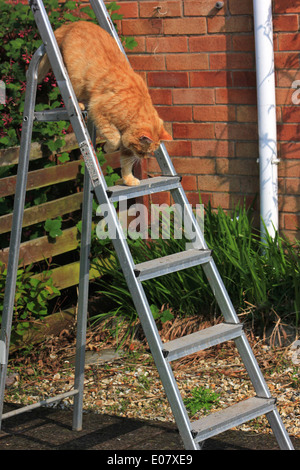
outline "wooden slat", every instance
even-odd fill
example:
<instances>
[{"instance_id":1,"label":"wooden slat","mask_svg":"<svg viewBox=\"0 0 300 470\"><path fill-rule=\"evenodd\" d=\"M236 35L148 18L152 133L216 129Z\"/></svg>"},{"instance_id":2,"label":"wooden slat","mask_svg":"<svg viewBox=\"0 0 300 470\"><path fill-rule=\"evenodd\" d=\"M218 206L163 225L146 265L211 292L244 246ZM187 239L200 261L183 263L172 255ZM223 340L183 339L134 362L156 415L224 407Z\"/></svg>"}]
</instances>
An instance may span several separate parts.
<instances>
[{"instance_id":1,"label":"wooden slat","mask_svg":"<svg viewBox=\"0 0 300 470\"><path fill-rule=\"evenodd\" d=\"M78 231L76 227L72 227L63 231L62 235L53 240L49 241L49 237L47 236L40 237L33 240L26 241L20 245L19 265L25 266L57 255L71 251L76 249L78 245L77 235ZM0 252L0 261L7 264L8 260L9 248L7 247Z\"/></svg>"},{"instance_id":2,"label":"wooden slat","mask_svg":"<svg viewBox=\"0 0 300 470\"><path fill-rule=\"evenodd\" d=\"M18 146L16 147L11 147L7 149L0 149L0 167L14 164L18 164L20 147ZM59 149L59 153L71 151L72 150L78 148L78 143L74 133L64 135L65 145ZM39 159L45 157L45 153L42 149L42 144L35 142L31 144L30 161Z\"/></svg>"},{"instance_id":3,"label":"wooden slat","mask_svg":"<svg viewBox=\"0 0 300 470\"><path fill-rule=\"evenodd\" d=\"M23 225L21 226L25 227L50 219L81 209L83 194L81 191L81 193L77 193L49 202L30 208L24 210ZM12 218L12 214L8 214L0 217L0 234L8 232L11 230Z\"/></svg>"},{"instance_id":4,"label":"wooden slat","mask_svg":"<svg viewBox=\"0 0 300 470\"><path fill-rule=\"evenodd\" d=\"M72 263L53 269L51 277L53 281L53 283L58 289L62 289L70 287L79 284L79 275L80 261ZM91 268L89 274L89 280L94 279L101 276L101 272L97 269L93 267L93 263L91 263ZM110 261L114 258L112 256L106 260L106 266L110 267ZM38 279L43 279L43 273L33 276Z\"/></svg>"},{"instance_id":5,"label":"wooden slat","mask_svg":"<svg viewBox=\"0 0 300 470\"><path fill-rule=\"evenodd\" d=\"M28 173L27 184L27 191L75 179L80 171L80 161L74 161L61 165L55 165L55 166L33 171ZM16 175L0 179L0 197L4 197L15 193L16 179L17 179Z\"/></svg>"}]
</instances>

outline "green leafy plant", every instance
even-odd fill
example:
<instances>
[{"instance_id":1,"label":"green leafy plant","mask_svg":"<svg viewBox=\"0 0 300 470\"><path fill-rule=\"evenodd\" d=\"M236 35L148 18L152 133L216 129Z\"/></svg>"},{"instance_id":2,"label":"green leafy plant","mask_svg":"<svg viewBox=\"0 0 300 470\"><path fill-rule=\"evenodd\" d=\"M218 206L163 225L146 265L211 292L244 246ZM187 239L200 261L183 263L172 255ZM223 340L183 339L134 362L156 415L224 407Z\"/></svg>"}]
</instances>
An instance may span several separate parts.
<instances>
[{"instance_id":1,"label":"green leafy plant","mask_svg":"<svg viewBox=\"0 0 300 470\"><path fill-rule=\"evenodd\" d=\"M48 235L52 238L55 238L61 236L63 232L62 232L61 228L62 222L62 218L60 217L57 218L52 220L48 219L46 221L44 225L45 230L50 234Z\"/></svg>"},{"instance_id":2,"label":"green leafy plant","mask_svg":"<svg viewBox=\"0 0 300 470\"><path fill-rule=\"evenodd\" d=\"M191 392L192 396L184 399L184 403L187 409L191 416L194 416L197 412L202 410L209 411L214 405L218 404L220 395L207 388L200 386L194 388Z\"/></svg>"},{"instance_id":3,"label":"green leafy plant","mask_svg":"<svg viewBox=\"0 0 300 470\"><path fill-rule=\"evenodd\" d=\"M230 297L238 313L246 312L246 320L253 322L260 331L269 323L273 322L272 311L284 318L289 317L289 321L296 326L299 324L300 306L300 260L299 255L300 245L297 241L294 245L276 234L274 239L267 235L266 240L262 242L259 232L254 230L251 221L251 210L242 205L237 207L228 215L220 208L216 213L209 205L206 209L205 226L205 236ZM221 315L212 291L201 266L175 272L142 283L154 316L164 318L160 311L161 305L167 305L173 315L202 315L209 319ZM132 323L136 318L136 312L124 277L112 250L108 246L107 251L111 257L111 262L108 268L100 258L96 263L96 267L103 276L96 282L102 297L107 319L112 311L115 316L129 319ZM128 240L129 245L135 264L185 250L186 238L176 239L172 227L169 239L142 240L144 239Z\"/></svg>"},{"instance_id":4,"label":"green leafy plant","mask_svg":"<svg viewBox=\"0 0 300 470\"><path fill-rule=\"evenodd\" d=\"M51 277L52 271L44 271L41 277L37 278L32 271L32 264L24 268L19 268L17 272L16 289L13 318L12 331L12 342L25 333L30 326L31 321L42 318L48 314L48 305L50 300L60 294L60 291L53 285L53 281ZM3 302L7 271L4 264L0 261L0 312L2 321Z\"/></svg>"}]
</instances>

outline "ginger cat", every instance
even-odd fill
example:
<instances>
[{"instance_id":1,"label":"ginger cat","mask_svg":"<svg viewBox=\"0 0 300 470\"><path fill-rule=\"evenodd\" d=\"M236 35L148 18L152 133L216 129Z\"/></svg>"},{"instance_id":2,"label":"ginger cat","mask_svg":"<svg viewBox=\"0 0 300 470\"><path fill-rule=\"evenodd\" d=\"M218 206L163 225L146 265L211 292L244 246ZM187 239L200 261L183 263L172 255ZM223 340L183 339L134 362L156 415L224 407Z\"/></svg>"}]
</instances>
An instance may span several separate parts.
<instances>
[{"instance_id":1,"label":"ginger cat","mask_svg":"<svg viewBox=\"0 0 300 470\"><path fill-rule=\"evenodd\" d=\"M141 182L133 176L132 171L133 164L136 160L154 152L159 146L161 140L171 140L172 138L166 131L161 120L153 106L146 84L140 76L134 72L124 55L113 38L99 26L93 23L84 21L79 21L71 24L64 25L55 31L55 36L61 51L75 93L79 102L87 106L89 114L101 134L107 141L103 150L107 152L121 151L121 169L123 181L126 185L137 185ZM45 55L39 67L39 82L43 80L50 68L49 60Z\"/></svg>"}]
</instances>

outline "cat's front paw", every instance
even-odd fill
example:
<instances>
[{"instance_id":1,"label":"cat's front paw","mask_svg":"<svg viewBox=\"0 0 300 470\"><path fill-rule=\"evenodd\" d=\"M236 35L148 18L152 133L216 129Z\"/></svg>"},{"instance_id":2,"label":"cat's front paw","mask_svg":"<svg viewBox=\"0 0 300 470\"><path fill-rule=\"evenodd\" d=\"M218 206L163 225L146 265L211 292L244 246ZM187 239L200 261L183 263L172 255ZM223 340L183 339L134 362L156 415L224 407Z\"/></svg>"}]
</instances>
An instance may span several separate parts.
<instances>
[{"instance_id":1,"label":"cat's front paw","mask_svg":"<svg viewBox=\"0 0 300 470\"><path fill-rule=\"evenodd\" d=\"M125 185L132 186L136 186L140 185L140 180L136 178L132 175L125 177L123 177L123 181Z\"/></svg>"}]
</instances>

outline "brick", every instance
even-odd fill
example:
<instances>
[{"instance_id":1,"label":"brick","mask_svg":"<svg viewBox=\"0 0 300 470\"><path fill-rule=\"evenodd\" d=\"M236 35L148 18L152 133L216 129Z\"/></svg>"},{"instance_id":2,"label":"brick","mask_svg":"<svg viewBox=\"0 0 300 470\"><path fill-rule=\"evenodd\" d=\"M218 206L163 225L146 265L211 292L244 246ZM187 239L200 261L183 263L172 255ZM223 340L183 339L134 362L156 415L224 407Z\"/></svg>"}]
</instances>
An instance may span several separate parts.
<instances>
[{"instance_id":1,"label":"brick","mask_svg":"<svg viewBox=\"0 0 300 470\"><path fill-rule=\"evenodd\" d=\"M205 52L211 51L215 52L216 51L225 51L230 48L231 38L227 35L213 35L209 36L189 37L189 44L190 52L202 52L207 51Z\"/></svg>"},{"instance_id":2,"label":"brick","mask_svg":"<svg viewBox=\"0 0 300 470\"><path fill-rule=\"evenodd\" d=\"M132 49L127 49L125 46L125 51L128 56L139 53L144 53L146 50L146 44L145 37L141 36L138 36L134 38L137 43L137 46Z\"/></svg>"},{"instance_id":3,"label":"brick","mask_svg":"<svg viewBox=\"0 0 300 470\"><path fill-rule=\"evenodd\" d=\"M233 51L254 51L255 49L255 45L254 36L253 34L249 34L245 35L237 34L238 35L233 35L232 42L232 47Z\"/></svg>"},{"instance_id":4,"label":"brick","mask_svg":"<svg viewBox=\"0 0 300 470\"><path fill-rule=\"evenodd\" d=\"M297 178L284 178L285 186L287 195L288 194L299 194L299 179Z\"/></svg>"},{"instance_id":5,"label":"brick","mask_svg":"<svg viewBox=\"0 0 300 470\"><path fill-rule=\"evenodd\" d=\"M208 158L180 158L174 157L172 161L176 170L180 174L211 174L215 173L215 163L214 159Z\"/></svg>"},{"instance_id":6,"label":"brick","mask_svg":"<svg viewBox=\"0 0 300 470\"><path fill-rule=\"evenodd\" d=\"M172 91L168 89L149 89L149 91L153 104L160 104L171 105L172 103Z\"/></svg>"},{"instance_id":7,"label":"brick","mask_svg":"<svg viewBox=\"0 0 300 470\"><path fill-rule=\"evenodd\" d=\"M163 24L162 19L158 18L154 18L150 20L144 19L122 19L122 32L125 36L150 35L157 35L162 34L163 30Z\"/></svg>"},{"instance_id":8,"label":"brick","mask_svg":"<svg viewBox=\"0 0 300 470\"><path fill-rule=\"evenodd\" d=\"M227 175L226 176L220 175L202 175L198 177L198 187L200 191L217 191L221 192L232 191L240 191L240 184L239 180L235 177L231 177Z\"/></svg>"},{"instance_id":9,"label":"brick","mask_svg":"<svg viewBox=\"0 0 300 470\"><path fill-rule=\"evenodd\" d=\"M214 91L211 87L210 89L206 88L201 88L197 89L173 89L173 103L176 104L214 104Z\"/></svg>"},{"instance_id":10,"label":"brick","mask_svg":"<svg viewBox=\"0 0 300 470\"><path fill-rule=\"evenodd\" d=\"M139 2L140 6L140 18L151 17L149 18L156 17L172 17L181 16L182 14L181 1L145 1Z\"/></svg>"},{"instance_id":11,"label":"brick","mask_svg":"<svg viewBox=\"0 0 300 470\"><path fill-rule=\"evenodd\" d=\"M192 154L192 142L190 141L186 141L175 140L171 141L166 141L165 144L166 148L168 152L172 157L175 156L180 156L184 157L193 155Z\"/></svg>"},{"instance_id":12,"label":"brick","mask_svg":"<svg viewBox=\"0 0 300 470\"><path fill-rule=\"evenodd\" d=\"M300 159L300 143L298 142L290 142L286 143L281 143L280 150L280 158L291 159Z\"/></svg>"},{"instance_id":13,"label":"brick","mask_svg":"<svg viewBox=\"0 0 300 470\"><path fill-rule=\"evenodd\" d=\"M290 230L294 230L300 227L300 216L295 214L285 214L284 217L284 228Z\"/></svg>"},{"instance_id":14,"label":"brick","mask_svg":"<svg viewBox=\"0 0 300 470\"><path fill-rule=\"evenodd\" d=\"M188 52L188 42L186 37L159 37L155 38L146 38L146 45L147 51L157 54L160 53L171 52L175 53L176 52Z\"/></svg>"},{"instance_id":15,"label":"brick","mask_svg":"<svg viewBox=\"0 0 300 470\"><path fill-rule=\"evenodd\" d=\"M186 194L189 204L191 204L193 208L194 207L198 204L200 203L200 199L198 191L196 192L187 192ZM205 204L209 204L208 203L211 197L211 195L201 194L201 203Z\"/></svg>"},{"instance_id":16,"label":"brick","mask_svg":"<svg viewBox=\"0 0 300 470\"><path fill-rule=\"evenodd\" d=\"M193 70L198 69L202 70L204 69L208 69L208 54L180 54L176 55L170 54L166 56L166 66L167 70Z\"/></svg>"},{"instance_id":17,"label":"brick","mask_svg":"<svg viewBox=\"0 0 300 470\"><path fill-rule=\"evenodd\" d=\"M288 2L285 0L276 0L274 3L274 12L277 13L282 13L286 14L291 13L300 13L300 5L298 0L289 0Z\"/></svg>"},{"instance_id":18,"label":"brick","mask_svg":"<svg viewBox=\"0 0 300 470\"><path fill-rule=\"evenodd\" d=\"M210 69L230 69L228 70L237 69L253 69L255 60L253 54L247 53L226 53L222 54L217 53L213 54L210 54L209 59L210 65Z\"/></svg>"},{"instance_id":19,"label":"brick","mask_svg":"<svg viewBox=\"0 0 300 470\"><path fill-rule=\"evenodd\" d=\"M279 50L282 51L299 51L300 47L300 37L298 33L287 33L285 34L280 34L279 37Z\"/></svg>"},{"instance_id":20,"label":"brick","mask_svg":"<svg viewBox=\"0 0 300 470\"><path fill-rule=\"evenodd\" d=\"M207 23L208 33L231 32L249 32L253 30L252 19L251 17L241 16L235 16L227 17L218 16L207 19Z\"/></svg>"},{"instance_id":21,"label":"brick","mask_svg":"<svg viewBox=\"0 0 300 470\"><path fill-rule=\"evenodd\" d=\"M214 128L213 124L195 123L173 123L173 137L181 139L189 139L214 138Z\"/></svg>"},{"instance_id":22,"label":"brick","mask_svg":"<svg viewBox=\"0 0 300 470\"><path fill-rule=\"evenodd\" d=\"M245 158L252 157L257 159L258 157L258 142L236 142L235 151L235 156L238 157Z\"/></svg>"},{"instance_id":23,"label":"brick","mask_svg":"<svg viewBox=\"0 0 300 470\"><path fill-rule=\"evenodd\" d=\"M280 211L289 212L297 212L299 208L300 198L300 196L291 196L283 195L285 196L279 195L278 200L278 206Z\"/></svg>"},{"instance_id":24,"label":"brick","mask_svg":"<svg viewBox=\"0 0 300 470\"><path fill-rule=\"evenodd\" d=\"M152 173L156 173L161 172L159 165L156 158L154 157L148 157L147 160L147 166L148 172Z\"/></svg>"},{"instance_id":25,"label":"brick","mask_svg":"<svg viewBox=\"0 0 300 470\"><path fill-rule=\"evenodd\" d=\"M281 15L279 16L274 16L273 19L273 27L274 31L282 32L285 31L298 31L298 26L299 28L298 21L298 16L296 15Z\"/></svg>"},{"instance_id":26,"label":"brick","mask_svg":"<svg viewBox=\"0 0 300 470\"><path fill-rule=\"evenodd\" d=\"M119 8L121 9L117 10L117 13L123 15L124 18L137 18L138 16L138 5L137 1L133 2L129 2L122 2L117 4L121 7Z\"/></svg>"},{"instance_id":27,"label":"brick","mask_svg":"<svg viewBox=\"0 0 300 470\"><path fill-rule=\"evenodd\" d=\"M181 185L182 183L183 188L185 191L192 190L197 190L197 177L193 175L184 175L182 178Z\"/></svg>"},{"instance_id":28,"label":"brick","mask_svg":"<svg viewBox=\"0 0 300 470\"><path fill-rule=\"evenodd\" d=\"M240 122L257 122L257 107L255 106L237 106L237 121Z\"/></svg>"},{"instance_id":29,"label":"brick","mask_svg":"<svg viewBox=\"0 0 300 470\"><path fill-rule=\"evenodd\" d=\"M298 123L300 122L300 108L295 106L288 106L286 107L282 107L282 118L283 122Z\"/></svg>"},{"instance_id":30,"label":"brick","mask_svg":"<svg viewBox=\"0 0 300 470\"><path fill-rule=\"evenodd\" d=\"M218 193L217 192L212 194L212 207L215 208L221 207L224 209L230 209L231 202L232 196L227 193L222 192Z\"/></svg>"},{"instance_id":31,"label":"brick","mask_svg":"<svg viewBox=\"0 0 300 470\"><path fill-rule=\"evenodd\" d=\"M192 141L192 156L200 156L221 157L234 157L234 142L230 141L219 141L215 140L200 140Z\"/></svg>"},{"instance_id":32,"label":"brick","mask_svg":"<svg viewBox=\"0 0 300 470\"><path fill-rule=\"evenodd\" d=\"M221 104L226 104L224 103L233 104L256 104L256 90L254 89L242 90L244 89L227 89L221 88L216 90L216 103Z\"/></svg>"},{"instance_id":33,"label":"brick","mask_svg":"<svg viewBox=\"0 0 300 470\"><path fill-rule=\"evenodd\" d=\"M206 19L198 17L196 18L192 18L164 19L164 33L167 34L181 35L190 34L188 35L195 34L202 34L206 33Z\"/></svg>"},{"instance_id":34,"label":"brick","mask_svg":"<svg viewBox=\"0 0 300 470\"><path fill-rule=\"evenodd\" d=\"M206 0L186 0L182 3L184 3L184 12L185 16L205 16L205 17L209 15L224 15L226 10L224 8L219 10L214 7L215 3L214 2L212 3Z\"/></svg>"},{"instance_id":35,"label":"brick","mask_svg":"<svg viewBox=\"0 0 300 470\"><path fill-rule=\"evenodd\" d=\"M145 55L137 55L135 56L129 56L129 59L130 63L134 70L138 71L149 70L153 71L154 70L165 70L165 61L163 56Z\"/></svg>"},{"instance_id":36,"label":"brick","mask_svg":"<svg viewBox=\"0 0 300 470\"><path fill-rule=\"evenodd\" d=\"M278 124L277 127L277 135L279 140L288 141L293 141L291 140L297 141L299 137L300 129L300 125L298 124L292 124L286 123L288 124Z\"/></svg>"},{"instance_id":37,"label":"brick","mask_svg":"<svg viewBox=\"0 0 300 470\"><path fill-rule=\"evenodd\" d=\"M284 87L284 88L288 87L292 87L293 82L299 79L299 74L297 69L287 69L289 70L283 69L279 69L277 70L276 71L276 86L279 87Z\"/></svg>"},{"instance_id":38,"label":"brick","mask_svg":"<svg viewBox=\"0 0 300 470\"><path fill-rule=\"evenodd\" d=\"M233 71L232 74L232 82L234 87L248 87L246 88L252 87L256 87L256 72L248 70L249 71Z\"/></svg>"},{"instance_id":39,"label":"brick","mask_svg":"<svg viewBox=\"0 0 300 470\"><path fill-rule=\"evenodd\" d=\"M165 204L169 205L171 204L171 200L170 193L166 192L161 192L159 193L151 194L149 198L151 202L151 204L155 204L160 205Z\"/></svg>"},{"instance_id":40,"label":"brick","mask_svg":"<svg viewBox=\"0 0 300 470\"><path fill-rule=\"evenodd\" d=\"M220 71L205 71L201 72L190 72L190 87L228 87L232 86L232 80L230 72Z\"/></svg>"},{"instance_id":41,"label":"brick","mask_svg":"<svg viewBox=\"0 0 300 470\"><path fill-rule=\"evenodd\" d=\"M229 0L228 5L231 14L234 15L239 15L248 14L252 15L253 13L253 4L252 0Z\"/></svg>"},{"instance_id":42,"label":"brick","mask_svg":"<svg viewBox=\"0 0 300 470\"><path fill-rule=\"evenodd\" d=\"M278 88L278 86L275 90L276 96L276 105L289 104L287 105L292 104L292 100L294 92L297 98L299 98L299 94L296 94L294 89L290 88Z\"/></svg>"},{"instance_id":43,"label":"brick","mask_svg":"<svg viewBox=\"0 0 300 470\"><path fill-rule=\"evenodd\" d=\"M220 158L216 160L216 172L223 175L225 174L238 175L258 175L259 170L259 166L254 158L248 159L224 159Z\"/></svg>"},{"instance_id":44,"label":"brick","mask_svg":"<svg viewBox=\"0 0 300 470\"><path fill-rule=\"evenodd\" d=\"M279 165L278 168L278 176L281 177L294 178L298 178L298 183L299 185L300 172L300 168L299 161L295 159L295 160L289 159L291 160L282 160Z\"/></svg>"},{"instance_id":45,"label":"brick","mask_svg":"<svg viewBox=\"0 0 300 470\"><path fill-rule=\"evenodd\" d=\"M165 121L170 121L174 122L179 121L191 121L192 119L192 107L190 106L174 106L170 107L164 106L156 106L156 109L160 117Z\"/></svg>"},{"instance_id":46,"label":"brick","mask_svg":"<svg viewBox=\"0 0 300 470\"><path fill-rule=\"evenodd\" d=\"M257 125L247 123L247 124L219 123L215 123L215 134L217 139L228 140L232 139L235 140L252 140L257 139Z\"/></svg>"},{"instance_id":47,"label":"brick","mask_svg":"<svg viewBox=\"0 0 300 470\"><path fill-rule=\"evenodd\" d=\"M166 87L170 88L177 87L188 87L188 72L173 72L167 71L169 72L148 72L148 85L154 87Z\"/></svg>"},{"instance_id":48,"label":"brick","mask_svg":"<svg viewBox=\"0 0 300 470\"><path fill-rule=\"evenodd\" d=\"M218 106L215 105L211 106L193 106L194 114L194 120L197 121L206 121L204 122L217 121L226 122L235 120L235 110L233 106Z\"/></svg>"},{"instance_id":49,"label":"brick","mask_svg":"<svg viewBox=\"0 0 300 470\"><path fill-rule=\"evenodd\" d=\"M298 69L300 64L299 59L299 53L285 52L275 52L274 57L275 55L275 68L282 68L289 69L296 68Z\"/></svg>"}]
</instances>

